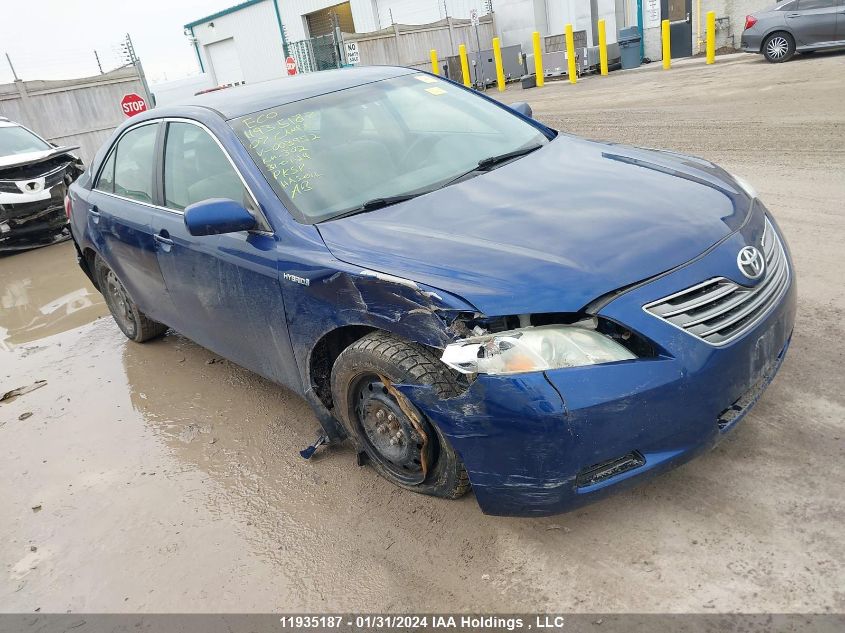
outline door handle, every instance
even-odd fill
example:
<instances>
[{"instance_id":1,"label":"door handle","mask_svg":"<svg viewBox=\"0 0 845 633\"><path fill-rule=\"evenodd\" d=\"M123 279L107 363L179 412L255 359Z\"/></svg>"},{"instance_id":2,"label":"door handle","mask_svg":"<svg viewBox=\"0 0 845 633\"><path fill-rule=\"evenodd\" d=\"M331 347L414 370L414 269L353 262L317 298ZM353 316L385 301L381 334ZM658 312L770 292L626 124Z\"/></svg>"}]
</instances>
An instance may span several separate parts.
<instances>
[{"instance_id":1,"label":"door handle","mask_svg":"<svg viewBox=\"0 0 845 633\"><path fill-rule=\"evenodd\" d=\"M100 223L99 222L101 215L96 205L89 208L89 214L91 217L94 224Z\"/></svg>"},{"instance_id":2,"label":"door handle","mask_svg":"<svg viewBox=\"0 0 845 633\"><path fill-rule=\"evenodd\" d=\"M786 18L796 18L801 17L802 14L798 13L792 13L786 15Z\"/></svg>"},{"instance_id":3,"label":"door handle","mask_svg":"<svg viewBox=\"0 0 845 633\"><path fill-rule=\"evenodd\" d=\"M165 232L161 232L153 235L153 239L158 243L168 247L174 244L173 240L169 238L169 234Z\"/></svg>"}]
</instances>

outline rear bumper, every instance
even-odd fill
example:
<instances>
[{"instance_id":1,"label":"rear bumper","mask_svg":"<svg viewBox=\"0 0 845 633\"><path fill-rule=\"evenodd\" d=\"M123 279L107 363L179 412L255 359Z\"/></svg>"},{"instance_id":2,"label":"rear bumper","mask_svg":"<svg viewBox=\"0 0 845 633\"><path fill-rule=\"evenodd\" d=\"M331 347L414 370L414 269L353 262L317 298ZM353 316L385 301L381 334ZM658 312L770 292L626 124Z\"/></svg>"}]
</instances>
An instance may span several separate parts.
<instances>
[{"instance_id":1,"label":"rear bumper","mask_svg":"<svg viewBox=\"0 0 845 633\"><path fill-rule=\"evenodd\" d=\"M760 53L762 44L762 36L745 31L741 37L740 48L743 52L754 53Z\"/></svg>"},{"instance_id":2,"label":"rear bumper","mask_svg":"<svg viewBox=\"0 0 845 633\"><path fill-rule=\"evenodd\" d=\"M437 399L426 386L400 386L404 392L440 429L465 462L478 502L485 514L535 516L566 512L674 467L711 448L748 413L779 370L789 345L796 312L796 289L793 275L781 299L755 327L727 345L715 347L643 311L642 306L705 277L709 257L679 272L621 296L600 310L603 316L629 326L664 348L656 358L511 376L479 376L462 396L446 400ZM735 259L735 246L725 246Z\"/></svg>"}]
</instances>

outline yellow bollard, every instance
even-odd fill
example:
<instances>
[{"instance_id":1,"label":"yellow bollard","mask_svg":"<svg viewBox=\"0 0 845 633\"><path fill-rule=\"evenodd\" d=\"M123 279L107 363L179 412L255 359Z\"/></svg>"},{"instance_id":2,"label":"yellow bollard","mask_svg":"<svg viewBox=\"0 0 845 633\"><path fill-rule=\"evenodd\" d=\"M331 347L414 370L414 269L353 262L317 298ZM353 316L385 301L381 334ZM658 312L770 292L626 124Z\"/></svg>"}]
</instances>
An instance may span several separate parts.
<instances>
[{"instance_id":1,"label":"yellow bollard","mask_svg":"<svg viewBox=\"0 0 845 633\"><path fill-rule=\"evenodd\" d=\"M505 91L506 88L501 51L500 39L496 37L492 40L495 64L496 68L497 81L498 91Z\"/></svg>"},{"instance_id":2,"label":"yellow bollard","mask_svg":"<svg viewBox=\"0 0 845 633\"><path fill-rule=\"evenodd\" d=\"M670 69L671 65L670 30L670 20L662 20L662 46L663 68L666 69Z\"/></svg>"},{"instance_id":3,"label":"yellow bollard","mask_svg":"<svg viewBox=\"0 0 845 633\"><path fill-rule=\"evenodd\" d=\"M430 49L430 53L432 68L432 73L436 75L440 75L439 67L439 63L437 53L435 49Z\"/></svg>"},{"instance_id":4,"label":"yellow bollard","mask_svg":"<svg viewBox=\"0 0 845 633\"><path fill-rule=\"evenodd\" d=\"M462 43L459 47L459 52L461 67L463 78L463 83L465 87L472 87L472 82L470 74L466 46Z\"/></svg>"},{"instance_id":5,"label":"yellow bollard","mask_svg":"<svg viewBox=\"0 0 845 633\"><path fill-rule=\"evenodd\" d=\"M566 48L566 53L568 65L568 71L569 81L573 84L577 82L576 60L575 55L574 41L573 28L571 24L567 24L565 28Z\"/></svg>"},{"instance_id":6,"label":"yellow bollard","mask_svg":"<svg viewBox=\"0 0 845 633\"><path fill-rule=\"evenodd\" d=\"M600 73L603 77L608 75L608 60L606 36L606 23L604 19L600 19L597 24L599 46L600 64Z\"/></svg>"},{"instance_id":7,"label":"yellow bollard","mask_svg":"<svg viewBox=\"0 0 845 633\"><path fill-rule=\"evenodd\" d=\"M532 34L534 57L536 80L536 87L544 87L544 72L542 56L540 33L536 31Z\"/></svg>"},{"instance_id":8,"label":"yellow bollard","mask_svg":"<svg viewBox=\"0 0 845 633\"><path fill-rule=\"evenodd\" d=\"M713 64L715 61L715 41L716 37L715 28L715 11L709 11L706 15L707 24L706 25L706 64Z\"/></svg>"}]
</instances>

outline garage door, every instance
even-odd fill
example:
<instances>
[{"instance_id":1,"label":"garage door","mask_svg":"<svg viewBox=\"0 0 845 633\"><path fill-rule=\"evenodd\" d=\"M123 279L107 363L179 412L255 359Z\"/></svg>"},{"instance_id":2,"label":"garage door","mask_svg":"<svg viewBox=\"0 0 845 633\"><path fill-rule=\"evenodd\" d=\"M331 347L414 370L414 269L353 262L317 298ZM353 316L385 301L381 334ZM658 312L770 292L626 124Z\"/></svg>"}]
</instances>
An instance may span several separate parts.
<instances>
[{"instance_id":1,"label":"garage door","mask_svg":"<svg viewBox=\"0 0 845 633\"><path fill-rule=\"evenodd\" d=\"M239 83L243 81L243 75L235 43L233 38L229 38L207 45L206 51L217 86L221 85Z\"/></svg>"}]
</instances>

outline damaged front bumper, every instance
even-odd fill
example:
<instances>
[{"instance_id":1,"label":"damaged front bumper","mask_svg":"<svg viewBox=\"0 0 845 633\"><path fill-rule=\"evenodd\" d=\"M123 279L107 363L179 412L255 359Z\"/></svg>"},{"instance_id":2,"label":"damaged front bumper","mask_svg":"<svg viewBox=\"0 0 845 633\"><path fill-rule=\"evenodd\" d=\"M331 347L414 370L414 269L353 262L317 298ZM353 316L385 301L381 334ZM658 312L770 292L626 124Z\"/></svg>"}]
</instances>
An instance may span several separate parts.
<instances>
[{"instance_id":1,"label":"damaged front bumper","mask_svg":"<svg viewBox=\"0 0 845 633\"><path fill-rule=\"evenodd\" d=\"M599 314L630 325L652 340L665 342L664 352L654 358L506 376L480 375L461 396L445 400L437 398L428 386L399 385L400 390L439 428L462 457L481 508L487 514L529 516L546 515L565 512L685 462L712 446L746 415L779 369L789 344L795 316L796 292L793 282L772 312L743 337L723 347L714 347L647 314L641 309L653 288L630 292L605 306Z\"/></svg>"},{"instance_id":2,"label":"damaged front bumper","mask_svg":"<svg viewBox=\"0 0 845 633\"><path fill-rule=\"evenodd\" d=\"M63 206L69 178L68 164L61 167L35 177L31 176L21 179L0 178L0 252L26 249L68 239L70 233L65 230L68 220Z\"/></svg>"}]
</instances>

